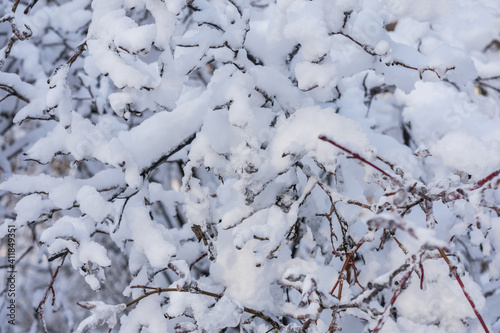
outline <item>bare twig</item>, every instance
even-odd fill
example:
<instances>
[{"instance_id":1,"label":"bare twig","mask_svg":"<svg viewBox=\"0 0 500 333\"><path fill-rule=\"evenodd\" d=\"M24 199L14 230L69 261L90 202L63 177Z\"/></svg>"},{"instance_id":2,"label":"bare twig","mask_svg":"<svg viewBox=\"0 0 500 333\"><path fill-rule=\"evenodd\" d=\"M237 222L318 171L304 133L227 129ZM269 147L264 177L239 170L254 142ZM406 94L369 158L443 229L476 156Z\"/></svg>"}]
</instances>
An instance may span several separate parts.
<instances>
[{"instance_id":1,"label":"bare twig","mask_svg":"<svg viewBox=\"0 0 500 333\"><path fill-rule=\"evenodd\" d=\"M348 265L354 257L354 256L359 248L369 239L368 235L372 233L372 231L369 231L356 245L355 247L348 252L348 255L342 267L338 277L337 281L333 287L330 292L330 296L331 294L332 296L338 286L342 287L342 278L343 272L347 269ZM342 298L341 297L341 289L339 289L338 299Z\"/></svg>"},{"instance_id":2,"label":"bare twig","mask_svg":"<svg viewBox=\"0 0 500 333\"><path fill-rule=\"evenodd\" d=\"M142 177L148 175L151 171L155 169L159 166L164 163L174 154L190 144L195 138L196 136L196 132L187 137L182 141L175 147L171 149L167 152L160 158L149 166L143 169L141 173Z\"/></svg>"},{"instance_id":3,"label":"bare twig","mask_svg":"<svg viewBox=\"0 0 500 333\"><path fill-rule=\"evenodd\" d=\"M48 297L49 292L52 292L53 296L52 304L54 304L55 300L55 293L53 287L56 278L59 272L61 267L63 266L65 259L69 252L69 250L68 250L62 255L62 259L61 262L56 269L54 273L48 286L47 287L43 297L35 311L35 312L39 314L39 317L44 333L48 333L46 326L44 316L44 305Z\"/></svg>"},{"instance_id":4,"label":"bare twig","mask_svg":"<svg viewBox=\"0 0 500 333\"><path fill-rule=\"evenodd\" d=\"M38 1L39 0L34 0L25 8L24 13L25 15L29 14L29 11L35 6Z\"/></svg>"}]
</instances>

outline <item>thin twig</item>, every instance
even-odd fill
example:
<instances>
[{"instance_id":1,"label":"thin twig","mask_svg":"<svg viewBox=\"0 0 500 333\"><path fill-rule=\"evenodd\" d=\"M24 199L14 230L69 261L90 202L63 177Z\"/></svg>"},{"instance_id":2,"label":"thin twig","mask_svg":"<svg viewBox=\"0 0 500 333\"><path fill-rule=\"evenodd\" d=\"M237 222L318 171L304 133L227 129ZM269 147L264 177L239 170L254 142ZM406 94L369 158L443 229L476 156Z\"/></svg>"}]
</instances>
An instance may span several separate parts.
<instances>
[{"instance_id":1,"label":"thin twig","mask_svg":"<svg viewBox=\"0 0 500 333\"><path fill-rule=\"evenodd\" d=\"M449 267L451 273L452 273L459 284L464 294L464 295L470 304L472 308L482 327L486 333L489 333L489 330L483 319L481 315L478 311L476 306L472 298L469 294L465 289L464 283L462 281L457 271L456 267L452 264L450 260L442 248L438 248L438 250L444 260L445 260Z\"/></svg>"},{"instance_id":2,"label":"thin twig","mask_svg":"<svg viewBox=\"0 0 500 333\"><path fill-rule=\"evenodd\" d=\"M348 252L348 256L344 262L343 267L342 267L338 277L337 281L333 287L330 292L330 295L332 295L339 284L341 285L342 275L345 270L346 270L349 263L353 258L358 249L360 248L363 243L365 243L366 239L364 236L356 245L355 247ZM338 296L339 300L341 295Z\"/></svg>"},{"instance_id":3,"label":"thin twig","mask_svg":"<svg viewBox=\"0 0 500 333\"><path fill-rule=\"evenodd\" d=\"M394 61L386 63L387 66L392 66L394 65L413 70L418 71L420 80L422 80L424 71L430 71L435 73L439 79L442 79L438 69L430 67L426 67L420 68L413 66L407 64L399 60L394 60ZM345 33L341 32L333 32L328 35L341 35L349 39L364 50L364 51L370 55L382 58L383 54L379 54L375 52L373 47L369 45L364 44L360 42L351 36ZM445 75L447 72L455 69L455 65L444 69Z\"/></svg>"},{"instance_id":4,"label":"thin twig","mask_svg":"<svg viewBox=\"0 0 500 333\"><path fill-rule=\"evenodd\" d=\"M339 144L331 139L330 139L324 135L320 135L319 138L321 140L327 142L344 151L351 155L352 158L355 158L367 164L381 173L386 176L391 180L398 185L402 185L402 182L398 179L392 176L377 166L367 160L358 154Z\"/></svg>"},{"instance_id":5,"label":"thin twig","mask_svg":"<svg viewBox=\"0 0 500 333\"><path fill-rule=\"evenodd\" d=\"M414 256L412 265L410 265L408 270L405 273L403 277L399 282L399 284L389 303L384 310L373 332L374 333L378 333L382 328L389 314L389 311L393 306L397 298L401 293L403 290L405 285L409 279L414 269L414 267L416 260L416 256Z\"/></svg>"},{"instance_id":6,"label":"thin twig","mask_svg":"<svg viewBox=\"0 0 500 333\"><path fill-rule=\"evenodd\" d=\"M473 184L473 185L466 190L471 191L472 191L480 188L492 180L499 175L500 175L500 169L493 172L487 176Z\"/></svg>"},{"instance_id":7,"label":"thin twig","mask_svg":"<svg viewBox=\"0 0 500 333\"><path fill-rule=\"evenodd\" d=\"M200 294L218 299L222 298L224 296L219 294L203 290L197 288L193 290L184 288L183 289L169 288L158 288L146 286L139 285L137 286L132 286L129 288L151 289L151 291L147 292L143 295L133 300L126 304L127 308L137 303L141 300L152 295L159 294L166 292L180 292L196 294ZM244 311L262 319L272 325L274 329L279 329L281 325L274 320L265 314L259 311L246 307L243 308Z\"/></svg>"},{"instance_id":8,"label":"thin twig","mask_svg":"<svg viewBox=\"0 0 500 333\"><path fill-rule=\"evenodd\" d=\"M46 302L49 292L52 291L53 295L53 299L52 303L54 303L55 299L55 293L53 287L56 278L59 272L61 267L63 266L65 259L67 256L69 252L69 250L67 250L62 257L61 263L59 264L54 273L49 284L46 289L43 297L35 311L35 312L39 314L39 319L40 319L43 331L46 333L48 332L46 326L44 318L44 311L43 307L45 302Z\"/></svg>"}]
</instances>

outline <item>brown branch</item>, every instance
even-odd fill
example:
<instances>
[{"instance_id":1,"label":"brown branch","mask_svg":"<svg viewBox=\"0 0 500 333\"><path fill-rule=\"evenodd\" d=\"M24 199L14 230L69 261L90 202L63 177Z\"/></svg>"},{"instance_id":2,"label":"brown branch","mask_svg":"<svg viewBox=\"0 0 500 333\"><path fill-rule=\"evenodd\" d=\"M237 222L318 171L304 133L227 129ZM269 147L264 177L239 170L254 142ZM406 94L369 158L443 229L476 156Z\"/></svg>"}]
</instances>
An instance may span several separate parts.
<instances>
[{"instance_id":1,"label":"brown branch","mask_svg":"<svg viewBox=\"0 0 500 333\"><path fill-rule=\"evenodd\" d=\"M422 76L425 71L430 71L435 73L439 79L443 79L436 68L428 67L420 68L413 66L407 64L399 60L395 60L386 64L387 66L391 66L396 65L405 68L417 71L419 74L419 78L422 79ZM364 50L364 51L370 55L380 57L384 56L375 52L373 47L369 45L364 44L360 42L351 36L345 33L341 32L333 32L328 35L341 35L349 39ZM455 69L455 66L453 66L444 69L445 75L449 71Z\"/></svg>"},{"instance_id":2,"label":"brown branch","mask_svg":"<svg viewBox=\"0 0 500 333\"><path fill-rule=\"evenodd\" d=\"M20 2L20 0L15 0L17 1L13 4L12 11L14 13L15 13Z\"/></svg>"},{"instance_id":3,"label":"brown branch","mask_svg":"<svg viewBox=\"0 0 500 333\"><path fill-rule=\"evenodd\" d=\"M317 83L316 85L314 85L311 87L304 89L299 89L304 92L308 92L317 88L318 88L318 87Z\"/></svg>"},{"instance_id":4,"label":"brown branch","mask_svg":"<svg viewBox=\"0 0 500 333\"><path fill-rule=\"evenodd\" d=\"M115 233L119 228L120 227L124 212L127 204L130 199L138 193L139 193L139 190L138 190L126 197L125 201L122 207L120 215L117 223L112 233Z\"/></svg>"},{"instance_id":5,"label":"brown branch","mask_svg":"<svg viewBox=\"0 0 500 333\"><path fill-rule=\"evenodd\" d=\"M403 217L415 206L416 206L423 202L424 200L422 197L414 202L405 206L398 207L405 210L402 212L401 212L400 216Z\"/></svg>"},{"instance_id":6,"label":"brown branch","mask_svg":"<svg viewBox=\"0 0 500 333\"><path fill-rule=\"evenodd\" d=\"M53 287L56 278L60 270L60 269L64 263L65 259L69 252L69 250L68 250L63 254L61 262L56 269L46 290L43 297L35 311L35 312L39 314L39 317L41 324L44 333L45 333L49 332L47 331L44 316L44 311L43 307L48 297L49 292L52 291L53 297L52 304L54 304L55 300L55 295Z\"/></svg>"},{"instance_id":7,"label":"brown branch","mask_svg":"<svg viewBox=\"0 0 500 333\"><path fill-rule=\"evenodd\" d=\"M236 4L233 0L228 0L236 9L237 10L240 17L242 17L242 12L241 8L237 5Z\"/></svg>"},{"instance_id":8,"label":"brown branch","mask_svg":"<svg viewBox=\"0 0 500 333\"><path fill-rule=\"evenodd\" d=\"M38 1L39 0L34 0L25 8L24 13L25 15L29 14L29 11L35 6Z\"/></svg>"},{"instance_id":9,"label":"brown branch","mask_svg":"<svg viewBox=\"0 0 500 333\"><path fill-rule=\"evenodd\" d=\"M218 299L222 298L224 296L219 294L203 290L196 288L195 289L191 288L189 289L185 288L181 289L171 288L158 288L140 285L135 286L131 286L130 288L150 289L151 291L147 292L143 295L133 300L126 304L127 308L137 303L141 300L152 295L156 294L160 294L164 292L182 292L186 293L199 294L212 297ZM279 323L260 311L259 311L246 307L243 308L244 311L262 319L267 322L275 329L279 329L280 327Z\"/></svg>"},{"instance_id":10,"label":"brown branch","mask_svg":"<svg viewBox=\"0 0 500 333\"><path fill-rule=\"evenodd\" d=\"M217 30L222 31L220 32L225 32L225 30L216 24L211 22L202 22L198 24L198 26L207 25L216 29Z\"/></svg>"},{"instance_id":11,"label":"brown branch","mask_svg":"<svg viewBox=\"0 0 500 333\"><path fill-rule=\"evenodd\" d=\"M17 40L17 38L13 37L9 40L9 42L5 50L4 57L3 55L3 59L0 59L0 68L3 66L6 60L9 56L11 51L14 44Z\"/></svg>"},{"instance_id":12,"label":"brown branch","mask_svg":"<svg viewBox=\"0 0 500 333\"><path fill-rule=\"evenodd\" d=\"M342 234L344 249L346 249L348 243L346 237L347 237L347 233L348 225L344 218L342 217L336 208L336 206L335 206L337 202L334 203L332 202L331 210L335 215L338 221Z\"/></svg>"},{"instance_id":13,"label":"brown branch","mask_svg":"<svg viewBox=\"0 0 500 333\"><path fill-rule=\"evenodd\" d=\"M203 254L192 263L190 265L190 269L191 269L199 262L204 258L207 257L208 253L205 253Z\"/></svg>"},{"instance_id":14,"label":"brown branch","mask_svg":"<svg viewBox=\"0 0 500 333\"><path fill-rule=\"evenodd\" d=\"M166 162L171 156L179 151L188 145L192 143L192 142L195 138L197 133L195 132L185 139L179 143L179 145L173 148L156 161L154 162L149 166L143 169L141 173L141 176L145 176L162 164Z\"/></svg>"},{"instance_id":15,"label":"brown branch","mask_svg":"<svg viewBox=\"0 0 500 333\"><path fill-rule=\"evenodd\" d=\"M337 281L333 287L330 292L330 295L334 295L333 294L338 285L340 284L340 288L342 288L342 281L341 283L343 273L347 268L348 264L350 263L354 256L357 251L361 246L363 244L367 241L367 240L365 236L356 244L356 246L348 252L348 255L342 267L338 277ZM340 299L341 295L339 292L338 299ZM371 231L367 232L371 234ZM338 290L341 291L341 289Z\"/></svg>"},{"instance_id":16,"label":"brown branch","mask_svg":"<svg viewBox=\"0 0 500 333\"><path fill-rule=\"evenodd\" d=\"M494 76L492 77L483 78L479 77L474 80L476 81L480 81L495 80L500 79L500 76Z\"/></svg>"},{"instance_id":17,"label":"brown branch","mask_svg":"<svg viewBox=\"0 0 500 333\"><path fill-rule=\"evenodd\" d=\"M334 212L334 204L335 203L331 202L331 205L330 213L316 214L316 216L320 217L324 217L328 219L330 230L330 240L333 254L340 257L340 253L335 249L334 242L333 238L335 238L338 242L338 238L335 233L333 229L333 226L332 215ZM341 229L344 235L344 229L342 228L341 221L338 215L337 215L340 226L341 224ZM330 196L330 202L331 198Z\"/></svg>"},{"instance_id":18,"label":"brown branch","mask_svg":"<svg viewBox=\"0 0 500 333\"><path fill-rule=\"evenodd\" d=\"M500 93L500 88L498 88L490 84L488 84L484 82L480 81L477 81L479 85L479 86L484 87L486 87L492 89L497 92ZM483 90L484 92L484 89Z\"/></svg>"},{"instance_id":19,"label":"brown branch","mask_svg":"<svg viewBox=\"0 0 500 333\"><path fill-rule=\"evenodd\" d=\"M344 12L344 18L342 28L345 28L350 17L353 11L351 10L349 11Z\"/></svg>"},{"instance_id":20,"label":"brown branch","mask_svg":"<svg viewBox=\"0 0 500 333\"><path fill-rule=\"evenodd\" d=\"M30 101L27 97L25 97L19 93L12 87L4 84L0 84L0 89L1 89L7 92L10 96L14 96L23 101L27 103L31 102Z\"/></svg>"},{"instance_id":21,"label":"brown branch","mask_svg":"<svg viewBox=\"0 0 500 333\"><path fill-rule=\"evenodd\" d=\"M11 52L12 48L16 41L20 40L22 41L27 39L31 37L33 33L30 27L25 24L24 26L28 31L21 31L17 28L14 15L8 14L5 18L0 21L3 22L9 22L11 26L12 35L6 47L5 48L3 57L0 60L0 67L2 67L9 56ZM19 0L13 5L13 14L15 11L19 3Z\"/></svg>"},{"instance_id":22,"label":"brown branch","mask_svg":"<svg viewBox=\"0 0 500 333\"><path fill-rule=\"evenodd\" d=\"M380 56L375 52L374 52L372 47L367 45L363 44L355 39L349 35L342 32L336 32L338 33L333 32L329 34L332 35L341 35L349 39L360 47L367 53L373 56Z\"/></svg>"},{"instance_id":23,"label":"brown branch","mask_svg":"<svg viewBox=\"0 0 500 333\"><path fill-rule=\"evenodd\" d=\"M71 66L81 54L82 54L86 47L86 42L84 42L76 47L75 52L72 56L66 63L69 66Z\"/></svg>"},{"instance_id":24,"label":"brown branch","mask_svg":"<svg viewBox=\"0 0 500 333\"><path fill-rule=\"evenodd\" d=\"M402 250L405 255L409 254L408 253L408 249L407 251L406 249L402 243L397 239L393 233L390 233L390 234L394 240L398 245L401 250Z\"/></svg>"},{"instance_id":25,"label":"brown branch","mask_svg":"<svg viewBox=\"0 0 500 333\"><path fill-rule=\"evenodd\" d=\"M355 261L353 256L351 259L351 263L353 271L354 279L355 283L363 290L361 291L365 291L365 289L360 283L358 279L356 266L355 265Z\"/></svg>"}]
</instances>

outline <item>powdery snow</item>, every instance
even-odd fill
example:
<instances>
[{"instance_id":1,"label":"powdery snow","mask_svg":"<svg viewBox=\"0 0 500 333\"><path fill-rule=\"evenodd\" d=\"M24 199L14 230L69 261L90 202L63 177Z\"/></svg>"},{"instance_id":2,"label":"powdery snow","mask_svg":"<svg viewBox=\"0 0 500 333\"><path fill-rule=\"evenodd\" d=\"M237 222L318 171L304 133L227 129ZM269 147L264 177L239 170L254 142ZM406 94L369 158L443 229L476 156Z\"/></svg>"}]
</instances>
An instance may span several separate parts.
<instances>
[{"instance_id":1,"label":"powdery snow","mask_svg":"<svg viewBox=\"0 0 500 333\"><path fill-rule=\"evenodd\" d=\"M500 329L497 311L500 305L500 193L499 2L494 0L401 0L257 0L168 0L72 0L32 2L3 1L1 5L4 38L0 47L0 235L7 238L0 249L11 265L13 235L16 242L16 292L18 313L37 312L38 316L17 322L20 331L55 331L185 332L238 330L248 332L434 332L480 332ZM77 303L90 314L75 310ZM0 331L9 330L3 321Z\"/></svg>"}]
</instances>

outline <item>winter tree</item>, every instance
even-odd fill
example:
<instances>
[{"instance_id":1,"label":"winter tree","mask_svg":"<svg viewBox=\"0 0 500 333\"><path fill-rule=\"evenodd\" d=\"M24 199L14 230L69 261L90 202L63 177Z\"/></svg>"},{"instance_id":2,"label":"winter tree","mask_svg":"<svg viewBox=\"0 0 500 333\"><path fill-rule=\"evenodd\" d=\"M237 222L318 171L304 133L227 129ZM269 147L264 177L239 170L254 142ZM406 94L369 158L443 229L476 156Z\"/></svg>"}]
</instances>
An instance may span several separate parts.
<instances>
[{"instance_id":1,"label":"winter tree","mask_svg":"<svg viewBox=\"0 0 500 333\"><path fill-rule=\"evenodd\" d=\"M0 2L0 157L1 317L0 332L340 332L500 332L500 2L493 0L6 0Z\"/></svg>"}]
</instances>

